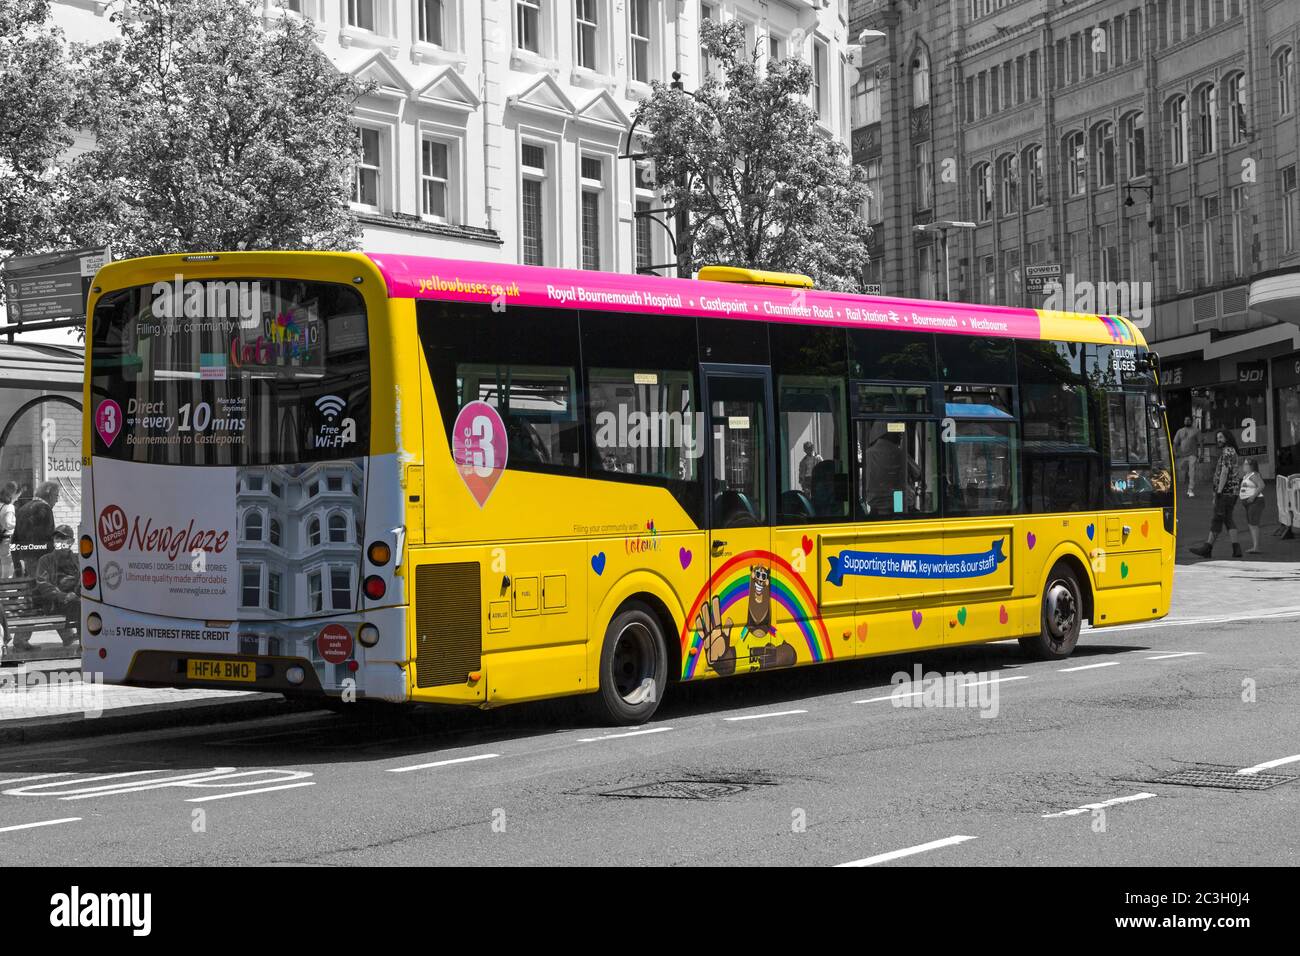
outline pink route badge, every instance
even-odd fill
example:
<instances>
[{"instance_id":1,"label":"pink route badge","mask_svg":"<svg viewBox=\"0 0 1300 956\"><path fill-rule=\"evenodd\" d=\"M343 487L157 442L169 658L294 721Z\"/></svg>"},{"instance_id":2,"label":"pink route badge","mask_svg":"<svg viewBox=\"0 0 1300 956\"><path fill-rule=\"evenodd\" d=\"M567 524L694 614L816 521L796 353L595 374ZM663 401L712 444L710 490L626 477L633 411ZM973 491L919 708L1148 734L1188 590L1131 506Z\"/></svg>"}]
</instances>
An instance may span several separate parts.
<instances>
[{"instance_id":1,"label":"pink route badge","mask_svg":"<svg viewBox=\"0 0 1300 956\"><path fill-rule=\"evenodd\" d=\"M508 454L508 441L504 424L495 407L481 401L473 401L461 407L453 427L453 458L463 481L480 508L484 507L507 464Z\"/></svg>"},{"instance_id":2,"label":"pink route badge","mask_svg":"<svg viewBox=\"0 0 1300 956\"><path fill-rule=\"evenodd\" d=\"M112 399L105 399L98 405L95 415L95 426L101 438L107 446L111 447L122 429L122 413L120 405Z\"/></svg>"}]
</instances>

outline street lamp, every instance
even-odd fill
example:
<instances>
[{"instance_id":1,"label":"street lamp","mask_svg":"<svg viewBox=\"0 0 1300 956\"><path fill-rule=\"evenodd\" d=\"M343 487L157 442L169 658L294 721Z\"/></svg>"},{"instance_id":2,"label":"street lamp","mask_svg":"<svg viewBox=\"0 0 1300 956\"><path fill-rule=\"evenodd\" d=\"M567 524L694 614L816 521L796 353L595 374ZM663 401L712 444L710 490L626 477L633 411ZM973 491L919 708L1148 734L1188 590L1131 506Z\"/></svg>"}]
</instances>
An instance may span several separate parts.
<instances>
[{"instance_id":1,"label":"street lamp","mask_svg":"<svg viewBox=\"0 0 1300 956\"><path fill-rule=\"evenodd\" d=\"M941 248L944 264L944 282L945 300L951 301L951 293L949 259L947 237L949 230L973 230L977 228L976 223L965 221L940 220L929 223L913 226L915 232L922 233L927 233L939 232Z\"/></svg>"}]
</instances>

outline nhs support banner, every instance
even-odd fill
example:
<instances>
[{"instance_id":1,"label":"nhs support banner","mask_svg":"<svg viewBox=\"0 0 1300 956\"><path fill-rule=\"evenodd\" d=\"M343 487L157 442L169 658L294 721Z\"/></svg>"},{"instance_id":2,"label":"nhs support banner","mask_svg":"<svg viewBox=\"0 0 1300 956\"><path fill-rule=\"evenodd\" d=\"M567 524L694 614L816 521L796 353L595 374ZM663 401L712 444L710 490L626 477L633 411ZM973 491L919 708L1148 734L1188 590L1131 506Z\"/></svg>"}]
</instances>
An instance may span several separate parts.
<instances>
[{"instance_id":1,"label":"nhs support banner","mask_svg":"<svg viewBox=\"0 0 1300 956\"><path fill-rule=\"evenodd\" d=\"M830 567L826 580L836 587L840 586L845 575L890 578L952 579L981 577L994 573L999 565L1006 560L1003 550L1004 538L992 542L988 551L957 555L937 555L845 550L834 556L827 557Z\"/></svg>"},{"instance_id":2,"label":"nhs support banner","mask_svg":"<svg viewBox=\"0 0 1300 956\"><path fill-rule=\"evenodd\" d=\"M236 496L237 469L230 467L182 467L120 462L110 458L97 458L92 473L98 561L103 600L141 612L206 619L233 619L237 613L238 587Z\"/></svg>"}]
</instances>

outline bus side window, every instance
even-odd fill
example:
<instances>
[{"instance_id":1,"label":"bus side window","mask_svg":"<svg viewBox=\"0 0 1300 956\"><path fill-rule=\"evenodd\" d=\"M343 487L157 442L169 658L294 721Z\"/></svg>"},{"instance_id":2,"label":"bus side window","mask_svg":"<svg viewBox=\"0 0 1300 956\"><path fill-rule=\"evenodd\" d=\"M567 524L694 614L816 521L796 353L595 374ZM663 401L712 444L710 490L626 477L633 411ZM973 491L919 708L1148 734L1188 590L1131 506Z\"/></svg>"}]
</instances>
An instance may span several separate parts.
<instances>
[{"instance_id":1,"label":"bus side window","mask_svg":"<svg viewBox=\"0 0 1300 956\"><path fill-rule=\"evenodd\" d=\"M1050 513L1088 510L1099 506L1102 473L1088 391L1082 370L1083 345L1075 342L1017 342L1024 496L1029 513Z\"/></svg>"},{"instance_id":2,"label":"bus side window","mask_svg":"<svg viewBox=\"0 0 1300 956\"><path fill-rule=\"evenodd\" d=\"M843 330L774 323L770 329L779 441L779 524L796 524L850 520L849 500L848 425L846 394L846 342Z\"/></svg>"}]
</instances>

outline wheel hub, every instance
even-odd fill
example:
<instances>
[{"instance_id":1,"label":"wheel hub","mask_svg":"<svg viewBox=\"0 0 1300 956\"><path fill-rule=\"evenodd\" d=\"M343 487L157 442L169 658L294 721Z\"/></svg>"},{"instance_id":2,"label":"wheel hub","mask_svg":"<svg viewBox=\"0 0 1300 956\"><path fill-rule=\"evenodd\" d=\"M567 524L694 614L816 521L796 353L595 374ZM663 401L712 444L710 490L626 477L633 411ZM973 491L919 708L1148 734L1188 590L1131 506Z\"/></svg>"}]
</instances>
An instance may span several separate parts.
<instances>
[{"instance_id":1,"label":"wheel hub","mask_svg":"<svg viewBox=\"0 0 1300 956\"><path fill-rule=\"evenodd\" d=\"M1049 585L1046 597L1046 622L1048 630L1054 642L1059 643L1068 638L1075 627L1078 615L1078 605L1072 589L1062 582L1057 581Z\"/></svg>"}]
</instances>

